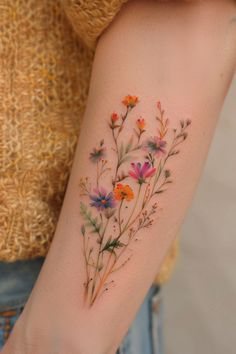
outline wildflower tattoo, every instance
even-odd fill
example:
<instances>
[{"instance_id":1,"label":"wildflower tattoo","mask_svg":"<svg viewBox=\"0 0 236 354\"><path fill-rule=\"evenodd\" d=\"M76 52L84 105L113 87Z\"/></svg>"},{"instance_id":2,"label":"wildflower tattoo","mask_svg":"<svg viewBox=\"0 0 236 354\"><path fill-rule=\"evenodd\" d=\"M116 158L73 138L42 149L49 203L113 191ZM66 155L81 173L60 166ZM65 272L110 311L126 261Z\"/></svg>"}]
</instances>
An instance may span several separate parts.
<instances>
[{"instance_id":1,"label":"wildflower tattoo","mask_svg":"<svg viewBox=\"0 0 236 354\"><path fill-rule=\"evenodd\" d=\"M126 144L122 139L122 134L125 130L128 117L140 101L137 96L127 95L121 102L125 107L124 115L112 111L108 124L113 144L110 148L115 155L116 159L115 167L110 168L107 158L108 149L103 139L91 151L89 159L94 166L96 178L94 182L90 177L81 178L79 185L82 199L80 206L80 212L83 219L81 230L83 241L83 253L85 262L86 274L84 285L84 299L91 307L98 298L114 284L113 274L125 266L131 258L132 252L129 247L132 243L138 239L140 231L151 226L158 211L158 196L165 191L168 185L172 182L171 173L167 165L170 158L180 153L179 146L187 137L187 129L191 123L189 119L181 120L178 128L170 128L169 119L165 118L165 114L160 101L157 102L156 131L149 135L147 128L147 121L142 116L134 122L131 118L129 124L133 124L133 134ZM110 183L105 182L106 176L110 177Z\"/></svg>"}]
</instances>

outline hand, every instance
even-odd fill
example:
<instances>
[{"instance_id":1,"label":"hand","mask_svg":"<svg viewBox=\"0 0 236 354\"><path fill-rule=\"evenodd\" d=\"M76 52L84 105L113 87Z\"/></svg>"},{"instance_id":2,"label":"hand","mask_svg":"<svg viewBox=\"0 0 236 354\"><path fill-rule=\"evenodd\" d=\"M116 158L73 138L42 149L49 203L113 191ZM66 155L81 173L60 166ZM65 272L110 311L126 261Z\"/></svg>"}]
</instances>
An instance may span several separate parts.
<instances>
[{"instance_id":1,"label":"hand","mask_svg":"<svg viewBox=\"0 0 236 354\"><path fill-rule=\"evenodd\" d=\"M69 311L68 306L68 301L65 299L59 308L57 304L54 306L46 301L47 296L39 296L35 293L28 301L22 313L18 319L6 343L1 352L1 354L72 354L86 353L79 348L78 338L75 334L81 326L78 322L78 318Z\"/></svg>"},{"instance_id":2,"label":"hand","mask_svg":"<svg viewBox=\"0 0 236 354\"><path fill-rule=\"evenodd\" d=\"M37 280L26 304L23 310L15 324L11 333L7 341L2 349L1 354L88 354L95 353L91 347L93 344L99 346L92 334L88 336L86 331L89 327L81 319L81 304L79 300L83 289L80 282L76 282L76 276L72 276L72 265L70 264L71 256L71 252L68 252L68 257L62 256L63 250L67 249L69 242L65 245L58 241L55 246L54 239L43 265ZM97 354L104 352L98 349ZM74 270L78 267L73 264Z\"/></svg>"}]
</instances>

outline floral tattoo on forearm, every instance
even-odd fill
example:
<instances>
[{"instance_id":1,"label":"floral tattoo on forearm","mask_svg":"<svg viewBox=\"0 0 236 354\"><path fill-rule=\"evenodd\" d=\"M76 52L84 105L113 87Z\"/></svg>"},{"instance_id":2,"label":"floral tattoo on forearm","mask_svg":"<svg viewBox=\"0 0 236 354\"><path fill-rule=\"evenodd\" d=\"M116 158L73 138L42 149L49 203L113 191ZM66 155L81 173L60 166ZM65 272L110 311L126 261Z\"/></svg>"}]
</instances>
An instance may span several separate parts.
<instances>
[{"instance_id":1,"label":"floral tattoo on forearm","mask_svg":"<svg viewBox=\"0 0 236 354\"><path fill-rule=\"evenodd\" d=\"M165 117L165 112L160 102L156 103L157 113L155 118L156 122L156 130L149 134L147 120L141 117L137 118L132 112L140 101L137 96L128 95L122 100L122 104L125 108L125 112L120 114L113 112L109 118L108 125L113 142L112 146L107 146L103 138L98 145L92 149L89 159L95 170L95 178L87 177L81 178L79 184L81 198L80 211L83 221L81 232L83 240L83 254L85 263L86 277L84 284L84 300L90 307L105 292L114 285L113 274L121 269L130 261L132 254L130 247L131 243L137 241L141 230L152 226L156 215L159 209L159 197L173 181L170 169L167 166L169 159L179 154L179 147L187 137L187 130L191 123L190 119L180 120L178 128L171 128L169 119ZM127 126L127 120L133 127L133 133L126 143L121 137ZM111 167L107 158L108 149L115 155ZM110 177L110 183L107 183L107 176Z\"/></svg>"}]
</instances>

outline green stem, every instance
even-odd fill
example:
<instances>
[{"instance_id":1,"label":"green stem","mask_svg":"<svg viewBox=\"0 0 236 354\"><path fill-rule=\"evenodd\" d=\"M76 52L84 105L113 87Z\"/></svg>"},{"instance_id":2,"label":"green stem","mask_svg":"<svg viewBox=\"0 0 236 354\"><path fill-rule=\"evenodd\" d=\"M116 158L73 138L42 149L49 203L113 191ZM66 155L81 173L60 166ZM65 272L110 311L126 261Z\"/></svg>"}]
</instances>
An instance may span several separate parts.
<instances>
[{"instance_id":1,"label":"green stem","mask_svg":"<svg viewBox=\"0 0 236 354\"><path fill-rule=\"evenodd\" d=\"M124 199L123 198L119 206L118 215L118 219L119 229L119 233L121 233L121 210L123 203Z\"/></svg>"},{"instance_id":2,"label":"green stem","mask_svg":"<svg viewBox=\"0 0 236 354\"><path fill-rule=\"evenodd\" d=\"M93 281L92 285L91 300L96 288L96 286L97 276L100 271L99 268L99 263L101 254L102 246L106 230L110 219L108 218L102 234L101 235L100 241L98 254L97 259L96 265L95 268Z\"/></svg>"},{"instance_id":3,"label":"green stem","mask_svg":"<svg viewBox=\"0 0 236 354\"><path fill-rule=\"evenodd\" d=\"M88 263L87 252L87 248L85 242L85 233L83 236L83 243L84 255L85 259L86 275L86 283L85 288L86 286L85 290L85 294L84 301L86 301L88 293L89 280Z\"/></svg>"},{"instance_id":4,"label":"green stem","mask_svg":"<svg viewBox=\"0 0 236 354\"><path fill-rule=\"evenodd\" d=\"M137 205L139 198L142 185L143 184L139 184L139 188L136 200L132 211L123 229L120 233L121 234L117 237L117 241L127 229L129 225L129 223L134 213L137 206Z\"/></svg>"},{"instance_id":5,"label":"green stem","mask_svg":"<svg viewBox=\"0 0 236 354\"><path fill-rule=\"evenodd\" d=\"M121 126L120 127L116 136L115 135L114 129L112 129L112 133L113 139L115 143L116 150L117 156L117 162L115 174L113 182L113 185L115 185L117 178L118 170L120 166L119 150L118 145L118 138L123 128L124 123L131 109L129 109L128 106L125 114L122 120Z\"/></svg>"},{"instance_id":6,"label":"green stem","mask_svg":"<svg viewBox=\"0 0 236 354\"><path fill-rule=\"evenodd\" d=\"M98 189L99 187L99 160L97 163L97 174L96 183Z\"/></svg>"},{"instance_id":7,"label":"green stem","mask_svg":"<svg viewBox=\"0 0 236 354\"><path fill-rule=\"evenodd\" d=\"M145 205L146 199L148 188L149 188L151 183L151 179L154 177L152 175L149 179L149 183L148 181L147 185L145 189L143 201L142 205L142 209Z\"/></svg>"}]
</instances>

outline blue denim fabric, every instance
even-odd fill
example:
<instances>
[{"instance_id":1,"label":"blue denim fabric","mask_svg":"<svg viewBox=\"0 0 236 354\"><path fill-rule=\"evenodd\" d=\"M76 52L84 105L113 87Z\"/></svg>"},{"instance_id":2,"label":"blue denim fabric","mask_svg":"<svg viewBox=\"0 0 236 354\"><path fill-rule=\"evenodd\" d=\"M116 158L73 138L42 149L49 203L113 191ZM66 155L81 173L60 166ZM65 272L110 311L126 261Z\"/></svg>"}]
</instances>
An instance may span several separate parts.
<instances>
[{"instance_id":1,"label":"blue denim fabric","mask_svg":"<svg viewBox=\"0 0 236 354\"><path fill-rule=\"evenodd\" d=\"M20 261L12 263L6 263L0 262L0 351L3 346L13 327L23 309L33 287L45 258L42 257L35 260L25 261ZM156 285L152 285L147 294L142 305L139 310L132 324L124 338L116 354L164 354L163 347L163 307L161 286Z\"/></svg>"},{"instance_id":2,"label":"blue denim fabric","mask_svg":"<svg viewBox=\"0 0 236 354\"><path fill-rule=\"evenodd\" d=\"M11 262L13 263L0 262L0 311L11 309L17 307L23 306L26 302L35 283L42 266L45 259L44 257L40 257L33 260L21 261Z\"/></svg>"},{"instance_id":3,"label":"blue denim fabric","mask_svg":"<svg viewBox=\"0 0 236 354\"><path fill-rule=\"evenodd\" d=\"M0 350L1 350L9 335L14 326L14 325L18 318L20 314L23 310L23 305L22 307L18 307L11 310L6 313L0 312Z\"/></svg>"},{"instance_id":4,"label":"blue denim fabric","mask_svg":"<svg viewBox=\"0 0 236 354\"><path fill-rule=\"evenodd\" d=\"M163 309L162 290L160 286L156 285L152 285L147 294L142 305L139 310L120 347L116 354L164 354L163 331Z\"/></svg>"}]
</instances>

